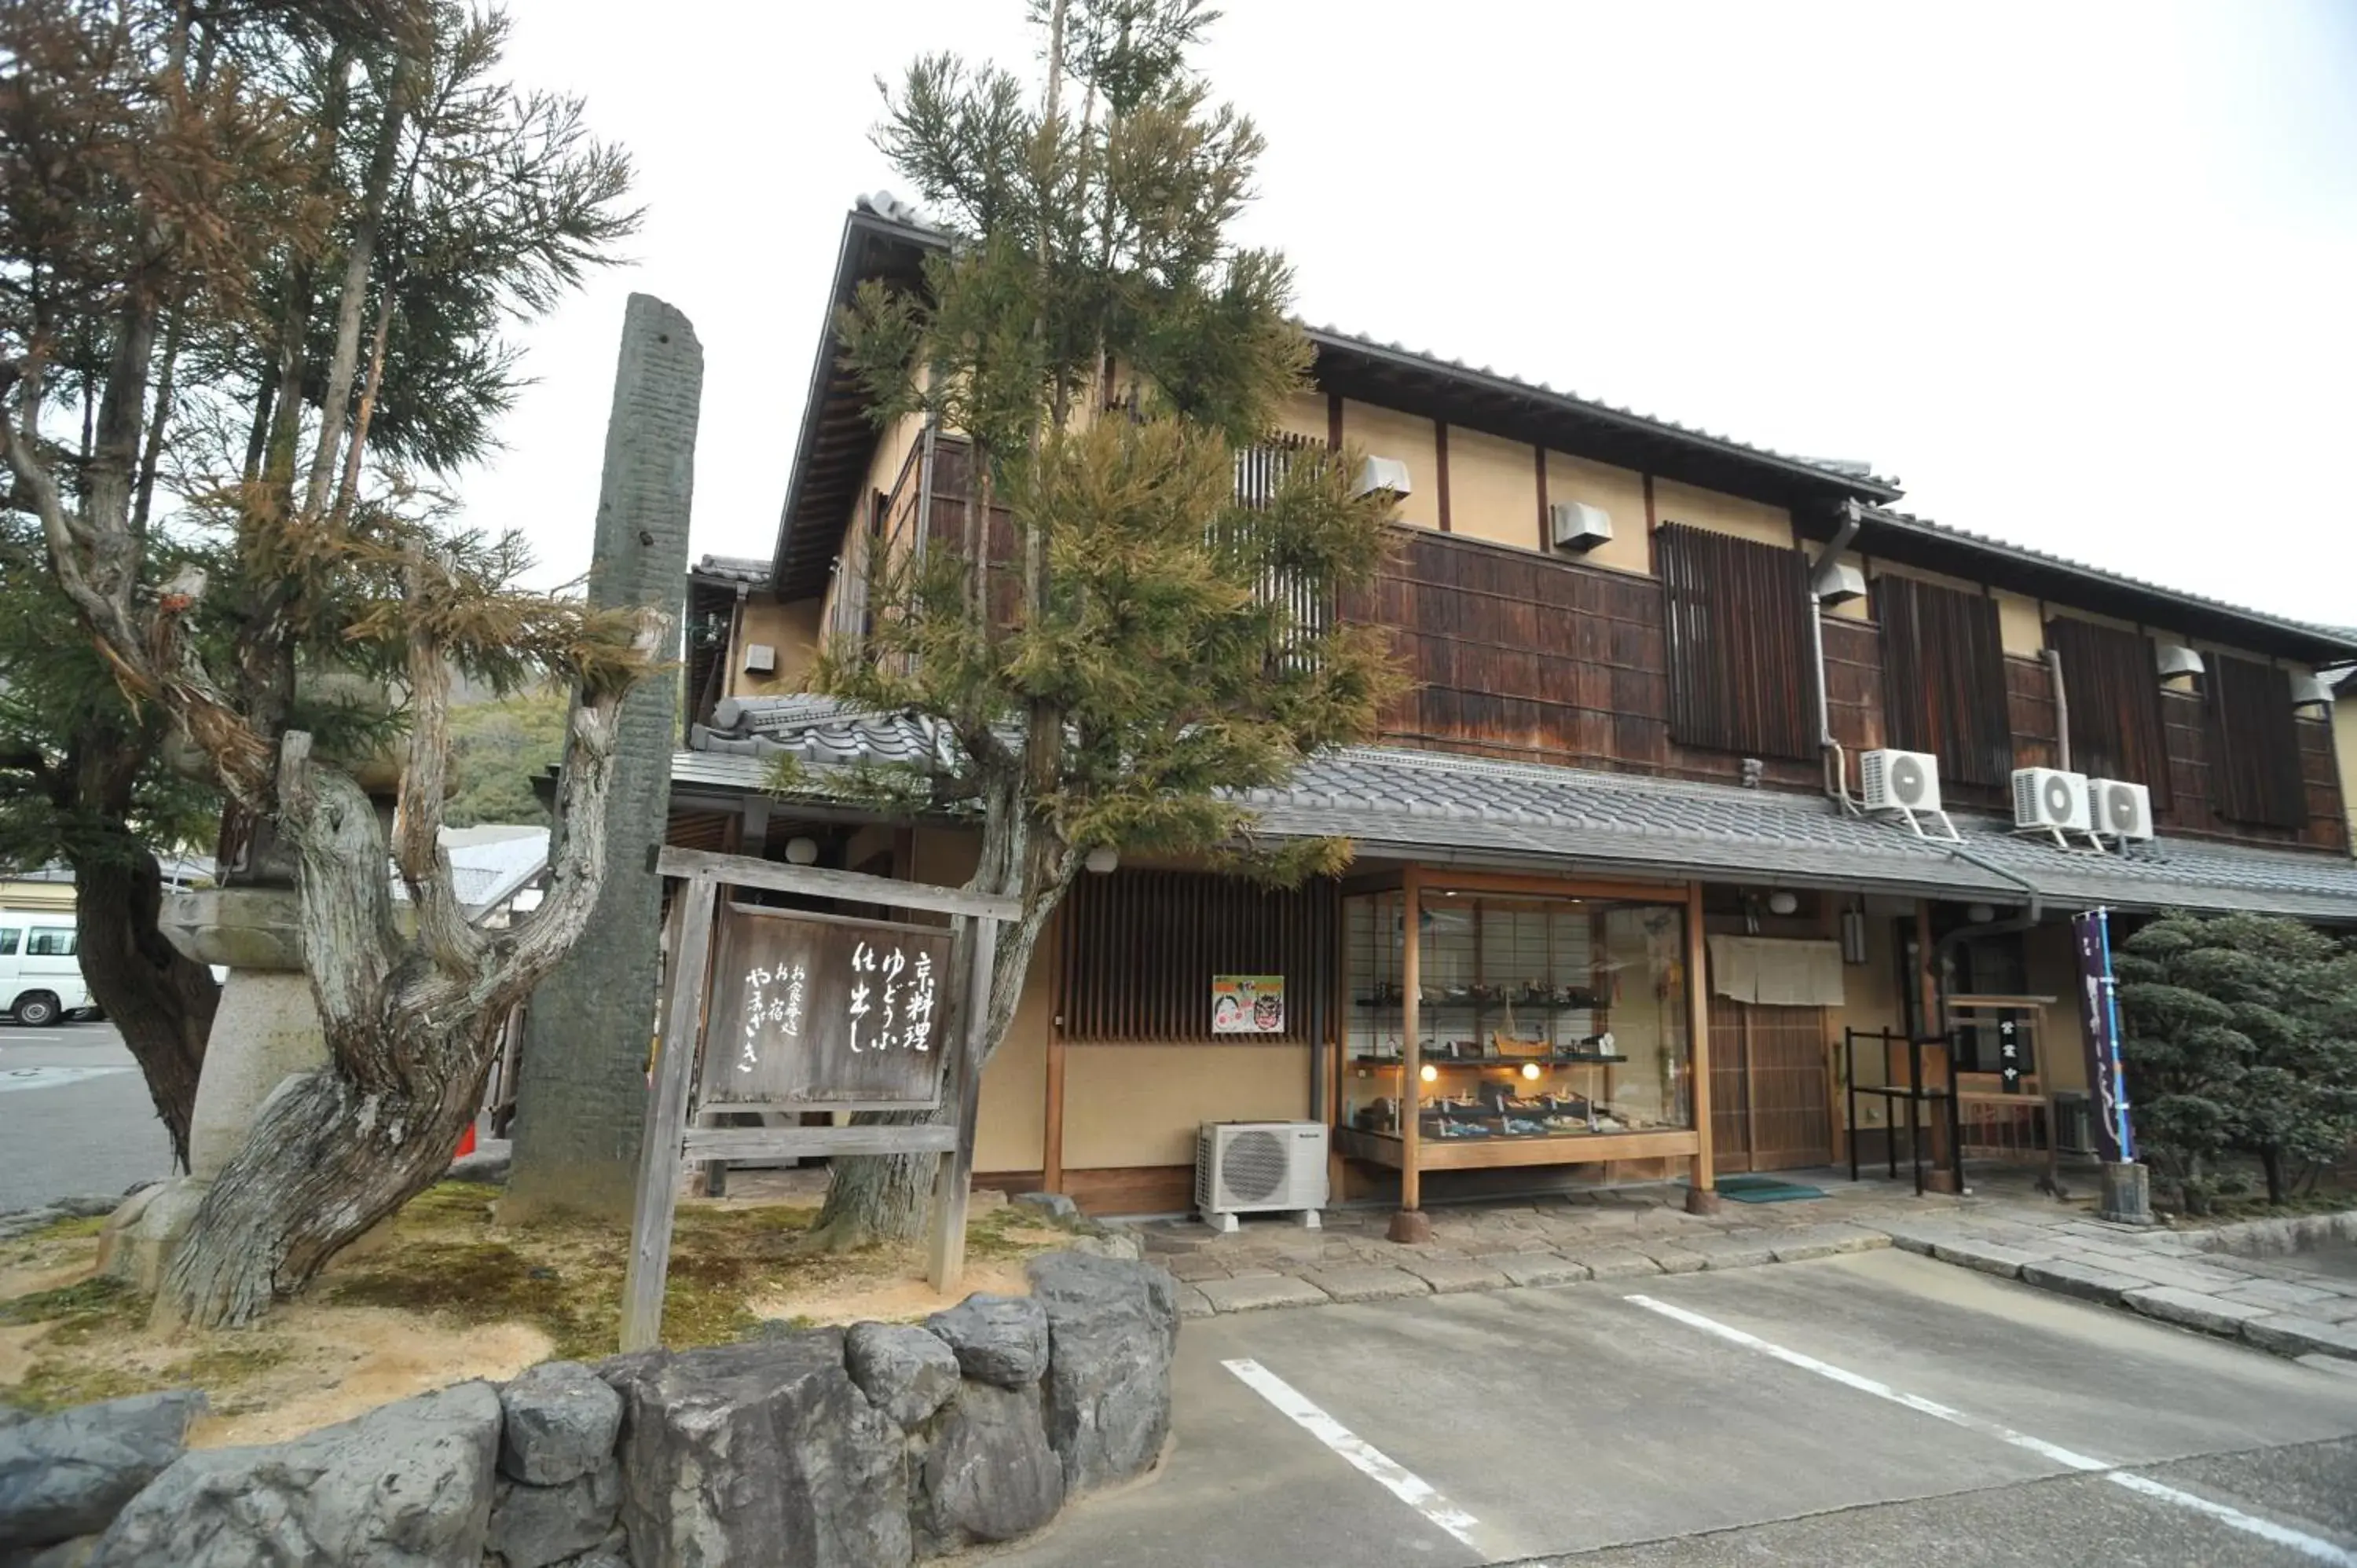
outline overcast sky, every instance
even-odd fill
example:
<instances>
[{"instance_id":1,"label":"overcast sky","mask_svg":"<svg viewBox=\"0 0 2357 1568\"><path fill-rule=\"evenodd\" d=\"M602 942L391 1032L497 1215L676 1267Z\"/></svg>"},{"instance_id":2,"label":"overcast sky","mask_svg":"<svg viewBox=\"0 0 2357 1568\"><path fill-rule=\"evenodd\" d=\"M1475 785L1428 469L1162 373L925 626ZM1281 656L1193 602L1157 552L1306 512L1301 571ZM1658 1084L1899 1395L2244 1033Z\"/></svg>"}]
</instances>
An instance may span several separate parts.
<instances>
[{"instance_id":1,"label":"overcast sky","mask_svg":"<svg viewBox=\"0 0 2357 1568\"><path fill-rule=\"evenodd\" d=\"M1289 253L1301 316L1793 453L1866 458L1906 484L1908 510L2112 569L2305 619L2357 621L2357 4L2339 3L1851 5L1231 0L1201 63L1221 93L1257 118L1271 145L1245 236ZM1027 65L1036 50L1018 0L898 0L886 6L729 0L511 0L518 81L586 94L591 124L635 155L648 220L619 266L525 335L534 385L504 429L506 454L460 484L474 521L526 528L554 577L586 566L622 301L632 289L658 294L693 318L707 356L692 548L766 556L775 535L843 217L855 195L897 183L869 143L877 77L935 48Z\"/></svg>"}]
</instances>

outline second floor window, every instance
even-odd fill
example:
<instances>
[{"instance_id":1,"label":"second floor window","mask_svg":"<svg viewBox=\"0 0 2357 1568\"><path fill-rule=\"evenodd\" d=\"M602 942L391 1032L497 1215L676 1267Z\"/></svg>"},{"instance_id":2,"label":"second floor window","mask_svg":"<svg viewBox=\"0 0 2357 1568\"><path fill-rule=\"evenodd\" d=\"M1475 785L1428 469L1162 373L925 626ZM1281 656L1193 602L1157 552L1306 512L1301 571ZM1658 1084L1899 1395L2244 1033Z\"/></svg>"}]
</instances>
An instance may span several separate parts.
<instances>
[{"instance_id":1,"label":"second floor window","mask_svg":"<svg viewBox=\"0 0 2357 1568\"><path fill-rule=\"evenodd\" d=\"M2219 815L2235 822L2291 829L2305 827L2309 815L2299 746L2287 677L2282 670L2258 660L2214 653L2208 655L2204 682L2210 759L2211 803Z\"/></svg>"},{"instance_id":2,"label":"second floor window","mask_svg":"<svg viewBox=\"0 0 2357 1568\"><path fill-rule=\"evenodd\" d=\"M1874 585L1874 603L1881 631L1887 735L1891 746L1937 756L1943 779L1975 785L2004 786L2010 780L2012 749L2004 659L1996 606L1989 597L1895 575L1883 575Z\"/></svg>"},{"instance_id":3,"label":"second floor window","mask_svg":"<svg viewBox=\"0 0 2357 1568\"><path fill-rule=\"evenodd\" d=\"M1671 739L1680 745L1754 757L1811 761L1820 754L1813 712L1808 618L1812 611L1803 553L1676 523L1665 523L1655 532L1656 554L1666 599Z\"/></svg>"}]
</instances>

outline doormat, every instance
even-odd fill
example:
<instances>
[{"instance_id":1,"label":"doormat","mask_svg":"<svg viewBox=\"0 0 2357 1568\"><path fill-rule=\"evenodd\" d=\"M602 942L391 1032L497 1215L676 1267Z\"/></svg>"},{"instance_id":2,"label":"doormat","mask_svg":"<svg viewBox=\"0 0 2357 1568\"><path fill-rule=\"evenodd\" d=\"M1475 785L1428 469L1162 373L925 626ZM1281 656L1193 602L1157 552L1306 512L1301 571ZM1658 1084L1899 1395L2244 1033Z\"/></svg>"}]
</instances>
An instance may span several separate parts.
<instances>
[{"instance_id":1,"label":"doormat","mask_svg":"<svg viewBox=\"0 0 2357 1568\"><path fill-rule=\"evenodd\" d=\"M1728 1198L1744 1203L1770 1203L1821 1198L1826 1195L1821 1188L1762 1175L1737 1175L1718 1178L1717 1190Z\"/></svg>"}]
</instances>

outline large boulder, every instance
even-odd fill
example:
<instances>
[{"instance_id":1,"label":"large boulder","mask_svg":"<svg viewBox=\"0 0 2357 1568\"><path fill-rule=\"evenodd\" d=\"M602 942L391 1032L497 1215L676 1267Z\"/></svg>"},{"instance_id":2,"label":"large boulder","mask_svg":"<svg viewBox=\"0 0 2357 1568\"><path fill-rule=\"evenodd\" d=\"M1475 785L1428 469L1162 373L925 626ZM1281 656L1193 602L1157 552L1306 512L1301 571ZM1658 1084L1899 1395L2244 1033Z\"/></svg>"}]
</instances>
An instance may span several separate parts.
<instances>
[{"instance_id":1,"label":"large boulder","mask_svg":"<svg viewBox=\"0 0 2357 1568\"><path fill-rule=\"evenodd\" d=\"M488 1383L469 1382L392 1404L287 1443L195 1452L179 1458L122 1511L99 1545L95 1568L247 1568L253 1564L333 1564L342 1568L477 1568L485 1549L501 1419L499 1397Z\"/></svg>"},{"instance_id":2,"label":"large boulder","mask_svg":"<svg viewBox=\"0 0 2357 1568\"><path fill-rule=\"evenodd\" d=\"M960 1388L961 1369L958 1355L939 1337L914 1326L865 1322L853 1326L845 1334L845 1365L850 1377L866 1397L904 1430L917 1427L933 1416Z\"/></svg>"},{"instance_id":3,"label":"large boulder","mask_svg":"<svg viewBox=\"0 0 2357 1568\"><path fill-rule=\"evenodd\" d=\"M1140 1474L1156 1463L1168 1436L1171 1409L1171 1371L1178 1335L1177 1283L1159 1265L1060 1251L1034 1258L1026 1268L1037 1303L1049 1323L1051 1359L1045 1387L1045 1421L1049 1440L1061 1460L1068 1494L1075 1495Z\"/></svg>"},{"instance_id":4,"label":"large boulder","mask_svg":"<svg viewBox=\"0 0 2357 1568\"><path fill-rule=\"evenodd\" d=\"M188 1425L204 1407L204 1396L191 1390L144 1394L13 1421L0 1415L0 1556L102 1531L130 1500L181 1455Z\"/></svg>"},{"instance_id":5,"label":"large boulder","mask_svg":"<svg viewBox=\"0 0 2357 1568\"><path fill-rule=\"evenodd\" d=\"M602 1466L563 1485L535 1486L500 1477L490 1519L488 1547L502 1559L507 1568L541 1568L567 1561L601 1544L616 1528L621 1497L619 1465L609 1456Z\"/></svg>"},{"instance_id":6,"label":"large boulder","mask_svg":"<svg viewBox=\"0 0 2357 1568\"><path fill-rule=\"evenodd\" d=\"M1048 1321L1039 1304L1027 1297L975 1294L951 1309L929 1316L924 1326L953 1349L965 1377L1007 1389L1018 1390L1037 1382L1047 1369L1049 1350Z\"/></svg>"},{"instance_id":7,"label":"large boulder","mask_svg":"<svg viewBox=\"0 0 2357 1568\"><path fill-rule=\"evenodd\" d=\"M501 1472L511 1478L536 1486L563 1486L596 1472L613 1457L622 1411L620 1396L587 1366L574 1361L554 1361L533 1366L504 1386L499 1394L505 1418L499 1461Z\"/></svg>"},{"instance_id":8,"label":"large boulder","mask_svg":"<svg viewBox=\"0 0 2357 1568\"><path fill-rule=\"evenodd\" d=\"M985 1383L968 1381L920 1462L916 1517L920 1546L928 1556L976 1543L1009 1541L1046 1526L1060 1509L1066 1491L1060 1462L1046 1438L1038 1388L1006 1390Z\"/></svg>"},{"instance_id":9,"label":"large boulder","mask_svg":"<svg viewBox=\"0 0 2357 1568\"><path fill-rule=\"evenodd\" d=\"M622 1397L623 1520L634 1562L681 1568L790 1563L800 1568L899 1568L911 1560L905 1441L899 1428L858 1390L845 1369L842 1331L816 1330L789 1337L683 1352L644 1351L607 1361L599 1371Z\"/></svg>"}]
</instances>

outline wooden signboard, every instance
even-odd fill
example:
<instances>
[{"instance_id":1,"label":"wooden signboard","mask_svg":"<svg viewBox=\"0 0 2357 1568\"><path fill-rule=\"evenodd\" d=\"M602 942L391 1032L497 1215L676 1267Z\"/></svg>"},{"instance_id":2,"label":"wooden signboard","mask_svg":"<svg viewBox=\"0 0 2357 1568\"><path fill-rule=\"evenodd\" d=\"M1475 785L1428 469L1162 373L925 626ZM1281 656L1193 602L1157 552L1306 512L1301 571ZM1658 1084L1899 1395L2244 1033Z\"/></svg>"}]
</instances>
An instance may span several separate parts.
<instances>
[{"instance_id":1,"label":"wooden signboard","mask_svg":"<svg viewBox=\"0 0 2357 1568\"><path fill-rule=\"evenodd\" d=\"M937 1048L943 1036L951 934L945 928L836 917L732 903L721 912L698 1102L703 1109L736 1104L931 1108L937 1104L945 1055Z\"/></svg>"},{"instance_id":2,"label":"wooden signboard","mask_svg":"<svg viewBox=\"0 0 2357 1568\"><path fill-rule=\"evenodd\" d=\"M1021 918L1019 899L680 848L663 848L654 867L672 883L660 1050L648 1105L621 1316L620 1348L627 1352L657 1346L680 1180L686 1160L825 1155L927 1155L937 1156L927 1273L936 1290L952 1290L960 1278L989 991L998 924ZM952 929L721 902L728 887L763 888L813 898L941 912L977 923L962 994L951 998ZM750 1106L857 1112L943 1109L950 1113L920 1123L823 1126L698 1127L703 1110Z\"/></svg>"}]
</instances>

